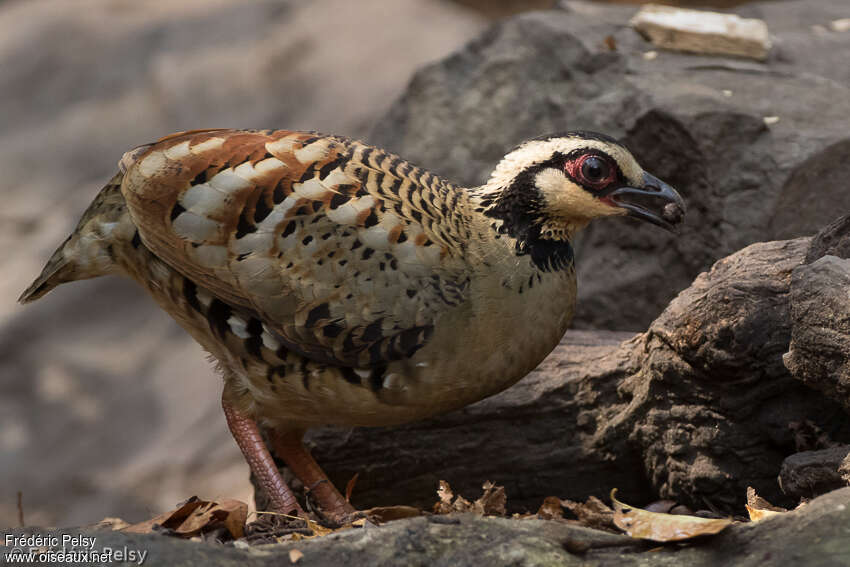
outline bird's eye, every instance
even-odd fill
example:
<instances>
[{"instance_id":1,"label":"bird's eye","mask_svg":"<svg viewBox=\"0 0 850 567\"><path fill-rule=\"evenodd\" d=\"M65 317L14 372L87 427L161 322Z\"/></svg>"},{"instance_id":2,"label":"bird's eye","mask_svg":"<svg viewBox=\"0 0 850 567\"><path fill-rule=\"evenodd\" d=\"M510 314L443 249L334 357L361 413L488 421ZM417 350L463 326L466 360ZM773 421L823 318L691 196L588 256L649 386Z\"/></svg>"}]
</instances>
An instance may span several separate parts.
<instances>
[{"instance_id":1,"label":"bird's eye","mask_svg":"<svg viewBox=\"0 0 850 567\"><path fill-rule=\"evenodd\" d=\"M607 180L610 175L611 169L607 161L597 156L590 155L584 158L581 162L580 169L581 177L587 182L594 185Z\"/></svg>"}]
</instances>

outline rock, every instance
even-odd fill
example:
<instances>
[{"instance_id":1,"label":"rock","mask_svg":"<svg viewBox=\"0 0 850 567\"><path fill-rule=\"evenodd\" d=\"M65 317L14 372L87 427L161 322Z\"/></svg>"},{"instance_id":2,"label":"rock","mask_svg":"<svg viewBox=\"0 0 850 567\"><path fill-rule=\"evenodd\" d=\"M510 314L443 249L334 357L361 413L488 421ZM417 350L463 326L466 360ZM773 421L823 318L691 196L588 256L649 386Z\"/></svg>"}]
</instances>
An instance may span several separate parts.
<instances>
[{"instance_id":1,"label":"rock","mask_svg":"<svg viewBox=\"0 0 850 567\"><path fill-rule=\"evenodd\" d=\"M146 552L145 566L202 564L212 567L239 566L290 565L293 557L299 557L297 564L304 567L344 565L408 565L414 567L436 565L469 566L548 565L609 567L687 565L695 567L769 565L791 561L801 565L840 565L850 556L850 540L847 536L847 527L850 523L850 487L817 498L798 510L780 514L758 523L735 523L719 535L682 545L670 546L649 546L623 535L616 535L558 521L533 519L517 520L468 515L420 517L395 521L380 527L347 530L319 538L253 547L232 547L211 543L183 541L157 534L140 535L106 531L78 530L47 531L34 528L9 530L12 536L28 534L55 535L81 533L96 537L95 550L106 548Z\"/></svg>"},{"instance_id":2,"label":"rock","mask_svg":"<svg viewBox=\"0 0 850 567\"><path fill-rule=\"evenodd\" d=\"M850 259L850 215L846 215L837 219L818 232L813 238L806 256L805 263L810 264L822 257L828 255L834 256L845 259Z\"/></svg>"},{"instance_id":3,"label":"rock","mask_svg":"<svg viewBox=\"0 0 850 567\"><path fill-rule=\"evenodd\" d=\"M640 10L630 21L630 25L658 47L700 54L741 56L761 60L766 59L770 46L768 28L764 21L756 19L742 18L734 14L728 14L698 10L688 10L674 7L650 4L643 6Z\"/></svg>"},{"instance_id":4,"label":"rock","mask_svg":"<svg viewBox=\"0 0 850 567\"><path fill-rule=\"evenodd\" d=\"M377 505L408 504L431 507L438 481L446 479L459 494L475 496L486 479L505 486L509 511L535 511L547 495L582 501L592 494L605 499L610 488L619 488L623 500L635 505L666 497L698 510L708 505L725 513L741 513L748 485L776 505L793 506L797 502L782 493L776 481L783 459L797 451L795 423L809 421L828 441L850 443L850 416L841 409L840 401L806 386L792 376L782 361L792 336L791 297L792 275L809 251L811 238L755 244L719 261L676 298L644 334L632 335L598 331L572 331L534 372L507 391L456 412L435 419L393 428L343 430L326 428L308 432L315 456L337 486L344 486L355 473L360 475L351 500L361 508Z\"/></svg>"},{"instance_id":5,"label":"rock","mask_svg":"<svg viewBox=\"0 0 850 567\"><path fill-rule=\"evenodd\" d=\"M847 486L850 482L843 477L841 468L845 460L850 459L850 445L844 445L816 451L807 451L794 454L784 459L779 475L779 482L783 492L796 498L811 498Z\"/></svg>"},{"instance_id":6,"label":"rock","mask_svg":"<svg viewBox=\"0 0 850 567\"><path fill-rule=\"evenodd\" d=\"M822 390L830 397L839 401L850 411L850 303L847 298L850 287L850 214L838 219L822 230L813 238L805 259L805 264L794 269L792 280L791 294L792 336L789 350L784 357L784 362L794 377L814 388Z\"/></svg>"},{"instance_id":7,"label":"rock","mask_svg":"<svg viewBox=\"0 0 850 567\"><path fill-rule=\"evenodd\" d=\"M850 413L850 259L843 259L832 256L825 256L812 263L794 269L791 287L791 313L793 325L790 347L783 362L794 376L811 387L824 391L832 399L839 400Z\"/></svg>"},{"instance_id":8,"label":"rock","mask_svg":"<svg viewBox=\"0 0 850 567\"><path fill-rule=\"evenodd\" d=\"M850 68L843 57L850 47L850 34L825 31L822 35L811 28L846 16L845 0L793 0L746 5L736 9L739 15L764 19L775 38L775 47L764 64L727 57L658 52L653 60L643 56L654 47L626 25L638 8L563 1L561 10L521 15L497 25L453 55L416 73L405 93L376 126L369 139L459 183L480 185L507 148L539 133L570 129L592 129L623 138L647 170L678 188L688 203L686 226L678 237L622 219L594 224L576 244L579 276L579 299L575 327L627 330L644 330L678 292L715 261L754 242L811 235L842 211L850 209L850 158Z\"/></svg>"}]
</instances>

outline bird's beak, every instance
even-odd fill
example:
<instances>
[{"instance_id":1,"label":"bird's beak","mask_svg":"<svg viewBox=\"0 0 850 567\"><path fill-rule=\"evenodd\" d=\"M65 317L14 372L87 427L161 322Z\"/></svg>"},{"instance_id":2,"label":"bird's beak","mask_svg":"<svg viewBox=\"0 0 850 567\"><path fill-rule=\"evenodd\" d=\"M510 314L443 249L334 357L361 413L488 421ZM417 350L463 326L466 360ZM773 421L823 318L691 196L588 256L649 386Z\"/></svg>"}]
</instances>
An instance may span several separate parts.
<instances>
[{"instance_id":1,"label":"bird's beak","mask_svg":"<svg viewBox=\"0 0 850 567\"><path fill-rule=\"evenodd\" d=\"M640 188L626 186L618 188L608 195L610 202L617 206L626 210L628 215L652 223L674 233L684 219L685 209L685 203L676 190L651 174L643 173L643 184Z\"/></svg>"}]
</instances>

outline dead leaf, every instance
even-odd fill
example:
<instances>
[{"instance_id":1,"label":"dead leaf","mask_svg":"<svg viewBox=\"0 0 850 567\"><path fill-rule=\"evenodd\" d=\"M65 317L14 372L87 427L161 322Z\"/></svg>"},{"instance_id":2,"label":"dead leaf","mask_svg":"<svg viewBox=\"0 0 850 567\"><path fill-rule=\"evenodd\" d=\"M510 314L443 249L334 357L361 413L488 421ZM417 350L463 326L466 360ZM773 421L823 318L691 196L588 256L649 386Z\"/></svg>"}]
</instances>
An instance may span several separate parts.
<instances>
[{"instance_id":1,"label":"dead leaf","mask_svg":"<svg viewBox=\"0 0 850 567\"><path fill-rule=\"evenodd\" d=\"M537 512L537 517L548 520L563 518L563 510L561 505L561 501L558 497L550 496L544 499L543 502Z\"/></svg>"},{"instance_id":2,"label":"dead leaf","mask_svg":"<svg viewBox=\"0 0 850 567\"><path fill-rule=\"evenodd\" d=\"M290 563L294 564L301 560L304 556L302 552L297 549L292 549L288 552Z\"/></svg>"},{"instance_id":3,"label":"dead leaf","mask_svg":"<svg viewBox=\"0 0 850 567\"><path fill-rule=\"evenodd\" d=\"M437 492L440 499L434 506L434 512L437 514L448 514L454 512L467 512L472 510L472 504L461 496L455 496L450 486L447 481L440 480Z\"/></svg>"},{"instance_id":4,"label":"dead leaf","mask_svg":"<svg viewBox=\"0 0 850 567\"><path fill-rule=\"evenodd\" d=\"M751 522L758 522L770 517L781 514L788 511L787 509L775 506L771 504L763 498L757 495L753 487L747 487L747 501L746 508L749 514Z\"/></svg>"},{"instance_id":5,"label":"dead leaf","mask_svg":"<svg viewBox=\"0 0 850 567\"><path fill-rule=\"evenodd\" d=\"M614 511L599 499L591 495L585 503L576 502L568 500L562 500L561 505L571 511L578 519L583 524L591 528L604 529L616 529L613 520Z\"/></svg>"},{"instance_id":6,"label":"dead leaf","mask_svg":"<svg viewBox=\"0 0 850 567\"><path fill-rule=\"evenodd\" d=\"M381 524L396 520L423 515L420 509L410 506L397 505L397 506L376 507L363 511L371 522ZM355 521L352 525L356 525Z\"/></svg>"},{"instance_id":7,"label":"dead leaf","mask_svg":"<svg viewBox=\"0 0 850 567\"><path fill-rule=\"evenodd\" d=\"M755 509L772 511L777 512L787 512L788 510L784 508L775 506L771 504L763 498L757 495L753 487L747 487L747 505Z\"/></svg>"},{"instance_id":8,"label":"dead leaf","mask_svg":"<svg viewBox=\"0 0 850 567\"><path fill-rule=\"evenodd\" d=\"M440 480L438 486L437 493L439 500L434 506L433 509L434 513L439 514L448 514L452 512L452 500L454 496L451 488L447 481Z\"/></svg>"},{"instance_id":9,"label":"dead leaf","mask_svg":"<svg viewBox=\"0 0 850 567\"><path fill-rule=\"evenodd\" d=\"M460 512L473 512L474 510L473 504L464 498L460 495L457 495L453 503L453 511Z\"/></svg>"},{"instance_id":10,"label":"dead leaf","mask_svg":"<svg viewBox=\"0 0 850 567\"><path fill-rule=\"evenodd\" d=\"M709 519L691 516L665 514L648 511L632 507L618 501L615 497L617 490L613 489L611 493L611 498L614 508L614 524L633 538L644 539L661 542L686 540L698 536L716 534L730 525L732 521L728 519Z\"/></svg>"},{"instance_id":11,"label":"dead leaf","mask_svg":"<svg viewBox=\"0 0 850 567\"><path fill-rule=\"evenodd\" d=\"M607 48L611 51L616 51L617 49L617 45L616 41L614 37L610 35L609 35L604 38L603 42Z\"/></svg>"},{"instance_id":12,"label":"dead leaf","mask_svg":"<svg viewBox=\"0 0 850 567\"><path fill-rule=\"evenodd\" d=\"M158 525L173 531L177 535L186 539L211 531L224 526L234 539L240 539L244 534L244 528L247 517L247 504L237 500L224 500L220 503L201 500L194 496L174 510L146 521L124 527L118 531L130 533L148 533L154 531L154 526Z\"/></svg>"},{"instance_id":13,"label":"dead leaf","mask_svg":"<svg viewBox=\"0 0 850 567\"><path fill-rule=\"evenodd\" d=\"M481 497L476 500L474 504L474 511L483 515L491 515L506 516L506 495L503 486L497 486L490 481L486 481L482 487L484 491Z\"/></svg>"},{"instance_id":14,"label":"dead leaf","mask_svg":"<svg viewBox=\"0 0 850 567\"><path fill-rule=\"evenodd\" d=\"M774 510L760 509L754 508L749 505L745 505L749 515L751 522L759 522L770 517L783 514L782 512L772 511Z\"/></svg>"},{"instance_id":15,"label":"dead leaf","mask_svg":"<svg viewBox=\"0 0 850 567\"><path fill-rule=\"evenodd\" d=\"M179 525L190 514L203 503L197 496L193 496L179 505L175 510L162 514L151 519L128 526L119 531L130 533L151 533L156 525L170 528L175 525Z\"/></svg>"},{"instance_id":16,"label":"dead leaf","mask_svg":"<svg viewBox=\"0 0 850 567\"><path fill-rule=\"evenodd\" d=\"M481 515L499 515L504 516L506 512L506 496L503 487L494 485L491 481L485 482L482 487L484 491L482 496L472 503L459 495L455 496L449 484L445 480L440 480L437 493L440 500L434 505L433 510L435 514L449 514L453 512L471 512Z\"/></svg>"},{"instance_id":17,"label":"dead leaf","mask_svg":"<svg viewBox=\"0 0 850 567\"><path fill-rule=\"evenodd\" d=\"M307 535L300 533L295 533L291 534L291 539L295 541L325 536L340 530L349 529L352 525L346 525L341 527L336 530L325 527L312 520L305 519L308 526L312 531L312 535Z\"/></svg>"},{"instance_id":18,"label":"dead leaf","mask_svg":"<svg viewBox=\"0 0 850 567\"><path fill-rule=\"evenodd\" d=\"M355 473L349 481L347 482L345 490L345 498L346 502L350 502L350 498L357 481L359 477L359 473Z\"/></svg>"},{"instance_id":19,"label":"dead leaf","mask_svg":"<svg viewBox=\"0 0 850 567\"><path fill-rule=\"evenodd\" d=\"M248 505L236 499L225 499L219 503L218 508L215 512L234 539L238 539L244 536L244 529L247 521L248 509Z\"/></svg>"}]
</instances>

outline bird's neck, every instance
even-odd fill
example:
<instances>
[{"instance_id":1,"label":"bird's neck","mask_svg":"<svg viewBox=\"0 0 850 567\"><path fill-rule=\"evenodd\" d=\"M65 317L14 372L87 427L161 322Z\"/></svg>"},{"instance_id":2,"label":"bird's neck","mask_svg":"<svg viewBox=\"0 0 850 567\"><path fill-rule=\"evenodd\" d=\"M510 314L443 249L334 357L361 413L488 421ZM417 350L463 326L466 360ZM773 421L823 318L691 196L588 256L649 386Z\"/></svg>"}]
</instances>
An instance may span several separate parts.
<instances>
[{"instance_id":1,"label":"bird's neck","mask_svg":"<svg viewBox=\"0 0 850 567\"><path fill-rule=\"evenodd\" d=\"M476 214L481 215L493 238L507 241L516 256L529 256L534 266L541 271L548 272L572 269L574 261L574 254L571 242L573 235L587 223L572 223L559 219L551 219L545 215L542 204L535 199L529 192L516 190L515 188L486 185L470 190L472 205Z\"/></svg>"}]
</instances>

